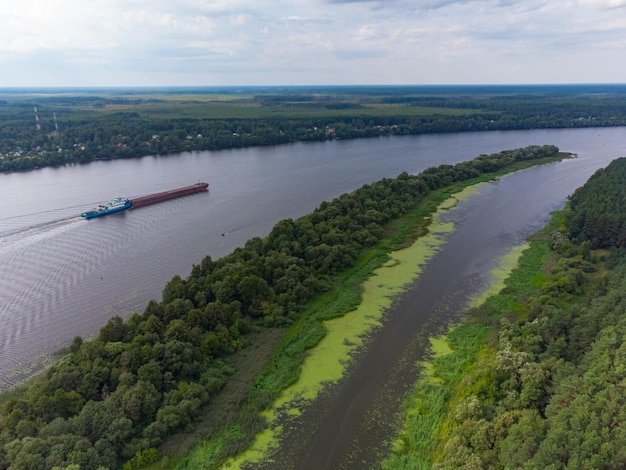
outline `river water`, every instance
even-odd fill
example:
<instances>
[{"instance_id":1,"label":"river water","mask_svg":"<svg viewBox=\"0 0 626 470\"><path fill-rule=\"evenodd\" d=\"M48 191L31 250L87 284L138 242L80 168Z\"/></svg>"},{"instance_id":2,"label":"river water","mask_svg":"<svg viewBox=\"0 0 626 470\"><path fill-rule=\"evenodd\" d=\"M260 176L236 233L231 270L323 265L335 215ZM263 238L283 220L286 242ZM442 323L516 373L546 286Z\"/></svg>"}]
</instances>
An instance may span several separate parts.
<instances>
[{"instance_id":1,"label":"river water","mask_svg":"<svg viewBox=\"0 0 626 470\"><path fill-rule=\"evenodd\" d=\"M507 187L489 203L495 207L508 201L514 205L499 216L499 233L484 233L484 237L514 240L545 223L549 211L556 208L598 168L626 153L626 128L600 128L596 129L516 131L429 135L317 143L303 143L274 147L188 153L43 169L31 172L0 175L0 390L12 386L50 362L51 353L69 344L74 336L91 337L114 315L129 316L144 309L150 299L160 300L163 285L176 274L187 276L192 266L207 255L218 259L254 236L264 236L280 219L303 216L323 202L383 177L395 177L401 172L417 173L430 166L469 160L478 155L535 144L553 144L579 155L579 159L550 167L517 186ZM83 220L77 215L97 204L118 196L134 197L199 182L210 182L209 193L198 194L97 219ZM520 212L528 213L528 222L511 237L509 228Z\"/></svg>"},{"instance_id":2,"label":"river water","mask_svg":"<svg viewBox=\"0 0 626 470\"><path fill-rule=\"evenodd\" d=\"M476 193L439 217L442 222L452 222L456 229L450 234L440 234L446 242L420 274L395 301L383 319L383 327L369 335L367 345L351 363L348 372L336 386L328 387L312 405L298 410L302 413L291 422L279 423L288 430L268 462L244 467L257 469L290 468L302 470L347 470L380 468L380 462L388 455L393 437L397 432L402 401L419 377L418 362L426 359L430 336L444 333L447 326L459 320L472 297L489 288L492 270L498 267L499 259L546 223L552 210L558 210L571 190L571 185L580 175L579 170L587 165L585 156L580 159L539 166L505 176L496 182L480 186Z\"/></svg>"}]
</instances>

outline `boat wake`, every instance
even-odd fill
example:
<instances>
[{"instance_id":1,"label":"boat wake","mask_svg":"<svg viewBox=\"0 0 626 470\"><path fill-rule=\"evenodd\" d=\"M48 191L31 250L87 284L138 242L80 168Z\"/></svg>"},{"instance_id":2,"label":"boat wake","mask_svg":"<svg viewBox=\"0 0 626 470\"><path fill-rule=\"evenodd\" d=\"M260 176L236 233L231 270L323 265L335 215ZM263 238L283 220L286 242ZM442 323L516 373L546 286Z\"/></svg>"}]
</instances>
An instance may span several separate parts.
<instances>
[{"instance_id":1,"label":"boat wake","mask_svg":"<svg viewBox=\"0 0 626 470\"><path fill-rule=\"evenodd\" d=\"M29 225L9 229L5 231L0 231L0 241L7 241L6 239L17 236L23 237L24 236L35 235L41 232L49 230L75 222L82 220L81 216L72 216L59 219L31 224Z\"/></svg>"},{"instance_id":2,"label":"boat wake","mask_svg":"<svg viewBox=\"0 0 626 470\"><path fill-rule=\"evenodd\" d=\"M85 220L79 216L73 216L52 220L39 222L19 227L13 227L3 230L0 227L0 259L4 259L9 260L18 257L31 247L38 243L43 242L71 229L77 222Z\"/></svg>"}]
</instances>

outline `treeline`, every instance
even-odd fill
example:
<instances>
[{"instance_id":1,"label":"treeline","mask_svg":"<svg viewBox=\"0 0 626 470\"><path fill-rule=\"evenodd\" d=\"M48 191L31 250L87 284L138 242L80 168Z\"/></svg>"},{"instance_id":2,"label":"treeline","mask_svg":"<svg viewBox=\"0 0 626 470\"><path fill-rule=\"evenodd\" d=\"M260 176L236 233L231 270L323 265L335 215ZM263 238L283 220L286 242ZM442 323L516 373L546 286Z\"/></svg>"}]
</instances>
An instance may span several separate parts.
<instances>
[{"instance_id":1,"label":"treeline","mask_svg":"<svg viewBox=\"0 0 626 470\"><path fill-rule=\"evenodd\" d=\"M312 297L329 288L334 276L352 266L363 250L378 243L388 222L416 208L432 190L505 168L517 162L553 156L559 151L555 146L532 147L479 156L474 161L431 168L416 177L404 173L394 179L384 179L323 204L311 214L295 221L290 219L279 222L265 239L253 238L229 255L217 260L207 257L194 267L186 280L176 276L164 287L162 302L151 301L143 314L135 314L126 321L114 316L101 330L97 339L85 342L78 336L69 348L69 354L31 383L22 395L5 403L0 416L0 469L67 468L75 464L86 469L117 468L125 461L124 469L136 468L158 457L157 447L166 436L192 425L202 406L210 406L211 399L220 389L232 371L227 360L232 353L246 347L247 333L265 326L283 326L292 323Z\"/></svg>"},{"instance_id":2,"label":"treeline","mask_svg":"<svg viewBox=\"0 0 626 470\"><path fill-rule=\"evenodd\" d=\"M622 92L588 95L580 91L546 92L538 95L534 91L511 92L505 95L484 90L471 94L409 96L395 95L389 90L382 90L380 95L364 95L287 93L283 95L261 94L236 101L230 104L192 100L169 103L164 100L132 97L61 97L43 98L39 109L41 132L36 130L32 104L20 101L0 104L0 171L17 171L50 166L190 151L211 150L274 145L300 141L318 141L400 135L497 130L615 126L626 125L625 98ZM60 132L55 131L52 115L55 108Z\"/></svg>"},{"instance_id":3,"label":"treeline","mask_svg":"<svg viewBox=\"0 0 626 470\"><path fill-rule=\"evenodd\" d=\"M510 284L499 297L513 298L507 310L497 312L497 305L489 304L474 312L473 326L487 325L493 328L479 348L481 360L466 369L462 389L447 417L451 429L444 444L431 454L440 469L524 468L529 469L626 469L626 316L626 271L625 240L620 230L624 215L626 159L618 159L596 174L571 196L569 209L564 210L558 226L552 227L532 249L540 251L548 246L551 272L546 275L536 274L531 281L537 285L531 295L519 297L520 285Z\"/></svg>"},{"instance_id":4,"label":"treeline","mask_svg":"<svg viewBox=\"0 0 626 470\"><path fill-rule=\"evenodd\" d=\"M617 247L626 247L626 193L623 189L626 179L626 166L621 159L613 162L605 169L598 170L583 187L579 188L570 198L570 204L572 212L568 220L568 227L571 237L580 242L587 240L591 243L592 248Z\"/></svg>"}]
</instances>

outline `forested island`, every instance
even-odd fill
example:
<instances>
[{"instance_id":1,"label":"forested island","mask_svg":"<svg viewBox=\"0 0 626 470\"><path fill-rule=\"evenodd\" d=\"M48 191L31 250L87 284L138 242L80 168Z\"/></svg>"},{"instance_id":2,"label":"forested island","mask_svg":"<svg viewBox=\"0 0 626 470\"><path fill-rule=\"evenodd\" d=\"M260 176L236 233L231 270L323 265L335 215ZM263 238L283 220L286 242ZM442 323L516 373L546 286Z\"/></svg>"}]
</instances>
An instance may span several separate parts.
<instances>
[{"instance_id":1,"label":"forested island","mask_svg":"<svg viewBox=\"0 0 626 470\"><path fill-rule=\"evenodd\" d=\"M318 141L399 135L498 130L621 126L626 125L626 87L619 85L573 85L535 86L310 87L264 88L79 89L0 89L0 171L8 172L76 163L192 151L274 145L302 141Z\"/></svg>"},{"instance_id":2,"label":"forested island","mask_svg":"<svg viewBox=\"0 0 626 470\"><path fill-rule=\"evenodd\" d=\"M434 195L456 184L472 184L522 167L562 158L555 146L533 147L481 156L470 162L431 168L415 176L404 173L393 179L384 179L322 205L307 217L279 222L265 239L255 238L220 260L203 259L185 280L176 275L164 288L162 302L152 301L142 314L135 314L125 321L116 316L104 326L95 340L74 339L65 357L22 390L2 395L2 413L0 417L0 468L139 468L159 459L159 447L171 434L193 428L196 418L210 412L213 401L234 371L231 359L236 352L251 348L262 331L290 331L265 372L247 389L241 410L225 422L215 463L245 448L265 423L259 412L267 408L281 391L295 380L305 351L315 345L324 333L320 319L307 321L307 303L331 288L339 275L351 269L369 252L368 259L383 263L387 252L414 239L425 230L423 217L437 206L432 203ZM389 233L389 223L416 212L422 216L402 229Z\"/></svg>"},{"instance_id":3,"label":"forested island","mask_svg":"<svg viewBox=\"0 0 626 470\"><path fill-rule=\"evenodd\" d=\"M493 469L517 468L534 469L616 469L626 467L626 423L625 362L626 215L623 209L626 202L626 159L620 158L598 171L570 197L568 205L555 215L546 229L534 236L502 291L471 311L466 321L450 331L446 337L437 341L430 375L421 382L407 402L404 430L384 468Z\"/></svg>"}]
</instances>

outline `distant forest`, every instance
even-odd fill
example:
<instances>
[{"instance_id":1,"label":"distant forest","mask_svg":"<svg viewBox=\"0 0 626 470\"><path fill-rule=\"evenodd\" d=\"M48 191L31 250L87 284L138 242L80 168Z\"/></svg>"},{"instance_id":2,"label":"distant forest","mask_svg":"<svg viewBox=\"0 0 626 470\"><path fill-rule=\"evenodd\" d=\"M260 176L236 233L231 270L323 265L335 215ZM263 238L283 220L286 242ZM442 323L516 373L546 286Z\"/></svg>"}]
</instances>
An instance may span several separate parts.
<instances>
[{"instance_id":1,"label":"distant forest","mask_svg":"<svg viewBox=\"0 0 626 470\"><path fill-rule=\"evenodd\" d=\"M75 163L191 151L273 145L299 141L312 141L432 133L545 128L564 128L626 125L626 86L610 85L574 85L568 86L366 87L223 88L109 89L70 90L66 89L0 89L0 171L8 172Z\"/></svg>"}]
</instances>

